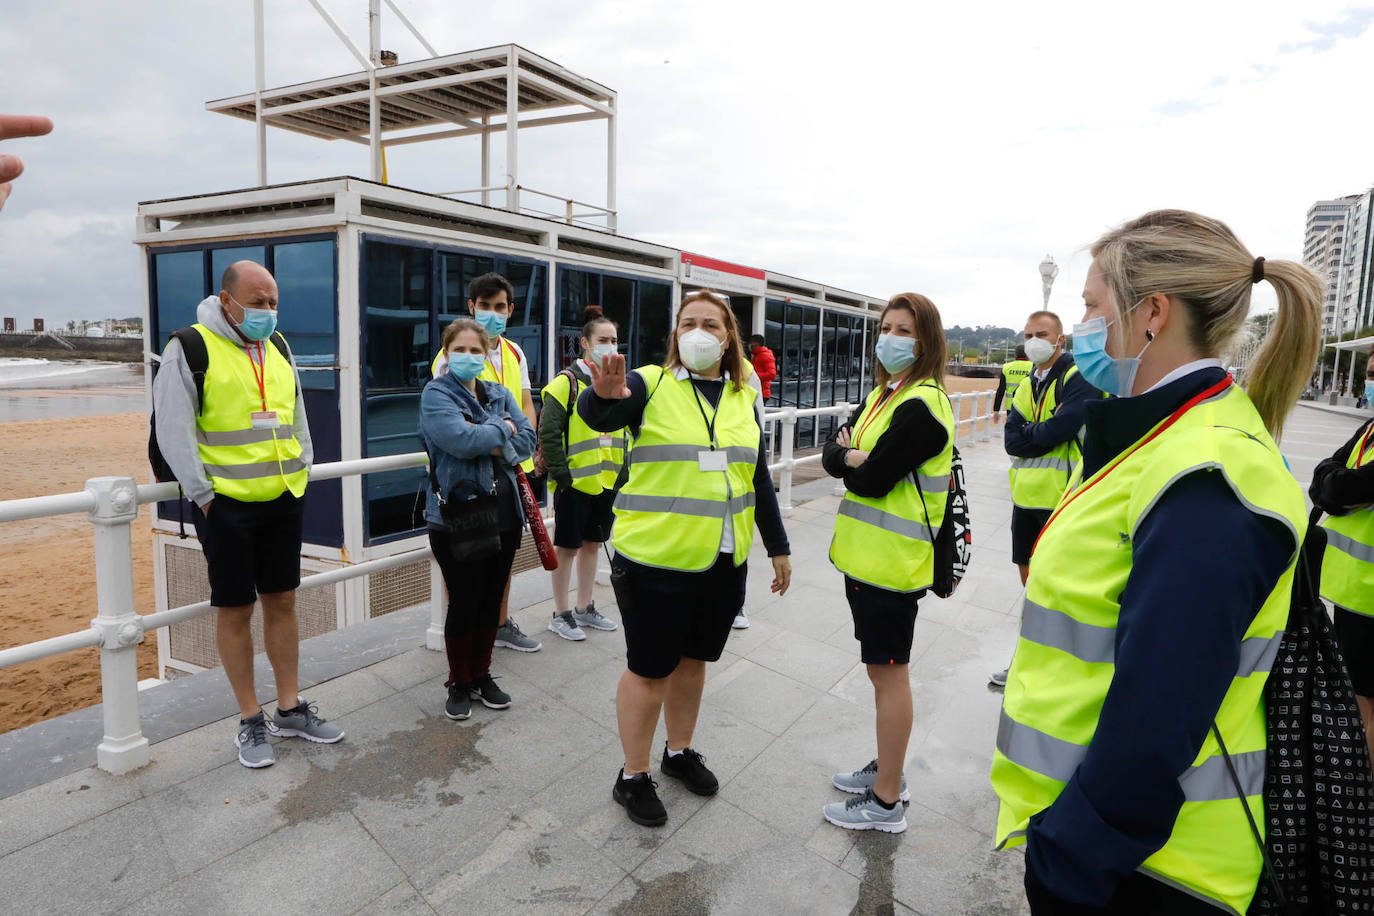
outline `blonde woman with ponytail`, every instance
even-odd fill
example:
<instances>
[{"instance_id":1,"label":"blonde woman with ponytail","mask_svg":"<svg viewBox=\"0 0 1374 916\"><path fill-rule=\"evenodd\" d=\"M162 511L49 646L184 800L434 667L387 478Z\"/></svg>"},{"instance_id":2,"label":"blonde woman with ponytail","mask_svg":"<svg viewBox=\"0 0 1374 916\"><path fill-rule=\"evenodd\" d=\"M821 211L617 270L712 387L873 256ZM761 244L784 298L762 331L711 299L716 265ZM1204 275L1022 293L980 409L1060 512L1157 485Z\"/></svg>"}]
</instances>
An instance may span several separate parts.
<instances>
[{"instance_id":1,"label":"blonde woman with ponytail","mask_svg":"<svg viewBox=\"0 0 1374 916\"><path fill-rule=\"evenodd\" d=\"M1262 826L1266 741L1264 687L1286 622L1295 558L1307 515L1301 489L1288 471L1274 441L1316 359L1321 285L1315 274L1298 264L1255 257L1222 222L1188 211L1151 212L1098 238L1084 289L1085 317L1073 332L1074 359L1088 382L1116 397L1087 405L1081 472L1052 515L1032 554L1020 637L1008 678L991 777L1000 803L998 846L1026 845L1026 889L1033 913L1244 913L1261 876L1261 855L1243 805ZM1244 324L1255 284L1269 282L1278 296L1278 314L1242 388L1218 359ZM1239 791L1229 775L1227 753L1240 781Z\"/></svg>"}]
</instances>

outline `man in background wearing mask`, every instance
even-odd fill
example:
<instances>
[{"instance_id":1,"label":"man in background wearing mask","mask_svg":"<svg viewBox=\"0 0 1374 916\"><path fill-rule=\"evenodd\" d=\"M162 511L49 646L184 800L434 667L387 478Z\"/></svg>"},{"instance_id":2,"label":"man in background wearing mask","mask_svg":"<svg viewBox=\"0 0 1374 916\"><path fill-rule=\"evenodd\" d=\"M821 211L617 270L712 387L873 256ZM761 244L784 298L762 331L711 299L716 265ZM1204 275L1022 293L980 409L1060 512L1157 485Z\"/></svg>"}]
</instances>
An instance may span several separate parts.
<instances>
[{"instance_id":1,"label":"man in background wearing mask","mask_svg":"<svg viewBox=\"0 0 1374 916\"><path fill-rule=\"evenodd\" d=\"M1010 481L1013 506L1011 525L1013 562L1017 564L1022 584L1026 582L1032 549L1069 482L1072 473L1081 460L1081 441L1086 402L1103 396L1085 380L1074 363L1074 357L1063 350L1065 341L1061 319L1050 311L1036 311L1029 316L1023 333L1025 354L1035 368L1016 388L1004 430L1004 447L1012 459ZM1005 685L1005 669L991 674L991 683Z\"/></svg>"},{"instance_id":2,"label":"man in background wearing mask","mask_svg":"<svg viewBox=\"0 0 1374 916\"><path fill-rule=\"evenodd\" d=\"M514 301L514 287L508 279L498 273L490 272L474 278L468 285L468 307L473 317L486 331L493 346L479 379L498 382L509 390L531 424L537 429L538 425L532 399L530 372L526 356L520 346L503 336ZM533 653L543 648L541 643L522 632L517 623L509 619L508 610L510 583L508 579L502 600L495 646ZM528 460L520 465L528 476L533 470L533 460ZM436 375L441 371L436 358Z\"/></svg>"},{"instance_id":3,"label":"man in background wearing mask","mask_svg":"<svg viewBox=\"0 0 1374 916\"><path fill-rule=\"evenodd\" d=\"M176 334L196 335L205 352L205 374L198 385L178 335L169 340L153 382L153 399L158 446L192 506L193 519L208 568L219 655L242 713L235 741L240 764L255 769L276 762L268 734L333 744L343 738L343 730L319 717L314 707L298 694L298 634L294 595L299 584L304 494L313 454L298 372L284 339L276 331L278 292L273 276L257 262L239 260L225 270L219 295L207 297L197 307L197 324ZM277 710L267 719L255 692L250 621L256 600L262 603L264 640L277 691Z\"/></svg>"}]
</instances>

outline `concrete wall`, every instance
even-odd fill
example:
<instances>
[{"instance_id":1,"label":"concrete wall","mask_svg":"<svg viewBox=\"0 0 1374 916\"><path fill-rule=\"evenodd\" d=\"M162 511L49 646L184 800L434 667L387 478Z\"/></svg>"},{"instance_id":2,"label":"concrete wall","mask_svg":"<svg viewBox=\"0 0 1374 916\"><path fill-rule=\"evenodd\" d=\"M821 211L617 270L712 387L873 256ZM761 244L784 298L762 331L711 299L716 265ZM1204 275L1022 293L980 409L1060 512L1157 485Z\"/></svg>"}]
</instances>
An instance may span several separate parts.
<instances>
[{"instance_id":1,"label":"concrete wall","mask_svg":"<svg viewBox=\"0 0 1374 916\"><path fill-rule=\"evenodd\" d=\"M72 350L64 347L49 335L39 335L30 332L13 334L0 333L0 357L22 357L56 359L85 359L137 363L142 361L142 338L111 338L59 337L60 341L71 344Z\"/></svg>"}]
</instances>

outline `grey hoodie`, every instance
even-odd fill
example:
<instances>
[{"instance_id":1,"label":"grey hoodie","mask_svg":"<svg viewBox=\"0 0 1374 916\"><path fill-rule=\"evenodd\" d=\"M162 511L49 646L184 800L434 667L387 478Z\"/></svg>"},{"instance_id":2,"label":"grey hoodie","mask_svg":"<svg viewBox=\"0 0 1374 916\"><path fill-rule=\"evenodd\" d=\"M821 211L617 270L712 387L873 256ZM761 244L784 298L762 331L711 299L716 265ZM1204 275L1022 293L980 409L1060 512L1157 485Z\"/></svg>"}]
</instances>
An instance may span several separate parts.
<instances>
[{"instance_id":1,"label":"grey hoodie","mask_svg":"<svg viewBox=\"0 0 1374 916\"><path fill-rule=\"evenodd\" d=\"M201 463L196 440L196 390L180 342L172 338L163 353L153 386L153 402L159 448L189 500L202 507L214 499L213 489ZM206 297L197 307L197 322L238 346L243 346L242 340L224 316L218 295ZM294 411L293 434L301 448L301 459L308 469L313 463L313 452L298 371L292 358L292 370L296 377L296 395Z\"/></svg>"}]
</instances>

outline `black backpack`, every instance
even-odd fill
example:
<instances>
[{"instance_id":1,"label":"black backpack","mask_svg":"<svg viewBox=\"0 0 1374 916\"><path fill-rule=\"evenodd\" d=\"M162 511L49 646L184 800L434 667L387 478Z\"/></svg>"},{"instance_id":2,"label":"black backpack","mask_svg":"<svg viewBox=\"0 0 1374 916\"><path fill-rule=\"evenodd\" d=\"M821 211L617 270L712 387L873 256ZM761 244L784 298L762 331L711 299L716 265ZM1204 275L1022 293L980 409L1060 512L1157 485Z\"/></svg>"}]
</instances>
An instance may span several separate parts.
<instances>
[{"instance_id":1,"label":"black backpack","mask_svg":"<svg viewBox=\"0 0 1374 916\"><path fill-rule=\"evenodd\" d=\"M1260 843L1266 865L1249 913L1290 916L1327 916L1374 912L1374 781L1362 720L1346 668L1317 588L1326 540L1325 531L1316 524L1322 512L1314 508L1295 573L1288 624L1266 686L1267 760L1264 794L1266 841ZM1227 763L1239 794L1245 795L1228 756ZM1251 826L1257 842L1260 834L1252 819Z\"/></svg>"},{"instance_id":2,"label":"black backpack","mask_svg":"<svg viewBox=\"0 0 1374 916\"><path fill-rule=\"evenodd\" d=\"M945 515L938 533L933 531L923 497L921 506L926 514L925 523L933 545L934 577L931 589L939 598L947 598L953 595L966 572L972 556L971 520L961 456L957 447L952 445L952 458L949 479L949 490ZM940 391L946 398L953 414L952 403L944 389L934 385L926 385ZM921 493L919 475L913 473L912 478ZM956 415L954 429L957 433L958 419Z\"/></svg>"}]
</instances>

